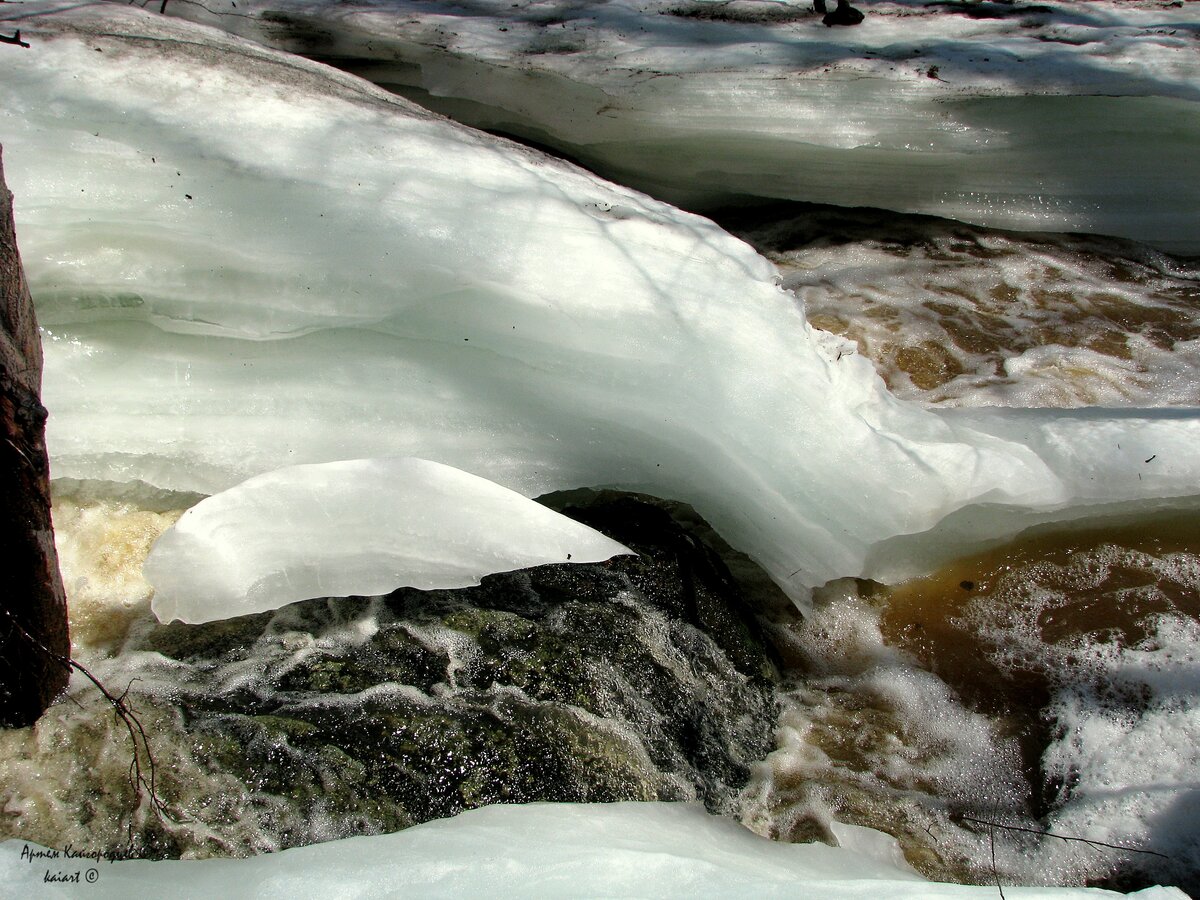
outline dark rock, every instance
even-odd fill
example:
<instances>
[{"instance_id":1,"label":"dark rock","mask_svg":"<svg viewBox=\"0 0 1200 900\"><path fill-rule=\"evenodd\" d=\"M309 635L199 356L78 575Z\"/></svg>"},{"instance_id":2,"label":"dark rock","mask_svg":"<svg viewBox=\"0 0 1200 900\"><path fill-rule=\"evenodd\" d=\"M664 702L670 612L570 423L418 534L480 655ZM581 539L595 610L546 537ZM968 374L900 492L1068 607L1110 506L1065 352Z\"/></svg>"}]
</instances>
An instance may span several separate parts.
<instances>
[{"instance_id":1,"label":"dark rock","mask_svg":"<svg viewBox=\"0 0 1200 900\"><path fill-rule=\"evenodd\" d=\"M665 10L666 15L687 19L738 24L772 25L793 22L806 17L807 12L787 4L770 3L744 4L701 2L690 2Z\"/></svg>"},{"instance_id":2,"label":"dark rock","mask_svg":"<svg viewBox=\"0 0 1200 900\"><path fill-rule=\"evenodd\" d=\"M699 800L715 811L730 811L753 763L773 749L778 669L768 626L760 623L722 557L704 538L703 522L685 528L689 513L643 497L578 492L558 498L564 512L609 534L639 553L598 564L551 565L487 577L479 587L450 591L400 590L384 598L313 599L273 612L199 626L148 626L127 648L153 650L168 658L172 690L205 768L237 777L261 805L317 810L346 834L391 830L491 803L544 801ZM280 834L279 846L303 840L303 835Z\"/></svg>"},{"instance_id":3,"label":"dark rock","mask_svg":"<svg viewBox=\"0 0 1200 900\"><path fill-rule=\"evenodd\" d=\"M860 24L864 18L864 14L859 10L850 6L847 0L838 0L838 5L833 11L825 14L822 20L827 27L836 26L852 26ZM823 1L817 9L818 12L823 12L825 8Z\"/></svg>"},{"instance_id":4,"label":"dark rock","mask_svg":"<svg viewBox=\"0 0 1200 900\"><path fill-rule=\"evenodd\" d=\"M11 192L7 188L0 162L0 498L0 544L5 550L4 594L0 598L0 727L23 727L33 724L68 683L70 647L66 601L59 571L50 512L49 469L44 430L47 412L40 402L42 354L37 324L17 245Z\"/></svg>"}]
</instances>

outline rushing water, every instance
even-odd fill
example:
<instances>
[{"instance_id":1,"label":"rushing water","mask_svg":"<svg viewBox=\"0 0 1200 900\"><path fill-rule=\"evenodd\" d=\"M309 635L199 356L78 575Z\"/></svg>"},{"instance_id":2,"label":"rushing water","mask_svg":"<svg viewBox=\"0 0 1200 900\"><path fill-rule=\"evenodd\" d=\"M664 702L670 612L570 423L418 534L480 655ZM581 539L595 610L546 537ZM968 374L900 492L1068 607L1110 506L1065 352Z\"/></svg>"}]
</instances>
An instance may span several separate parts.
<instances>
[{"instance_id":1,"label":"rushing water","mask_svg":"<svg viewBox=\"0 0 1200 900\"><path fill-rule=\"evenodd\" d=\"M782 206L773 217L731 215L728 225L779 265L785 285L804 301L811 324L853 339L896 395L935 406L1006 406L1037 407L1197 405L1200 401L1200 318L1200 266L1135 243L1095 237L997 232L945 220L813 207L797 215L797 207Z\"/></svg>"},{"instance_id":2,"label":"rushing water","mask_svg":"<svg viewBox=\"0 0 1200 900\"><path fill-rule=\"evenodd\" d=\"M831 817L897 833L912 864L937 879L990 880L992 835L996 835L996 866L1005 878L1020 882L1073 883L1090 880L1127 888L1165 880L1197 889L1196 772L1200 770L1196 739L1199 722L1196 639L1200 634L1200 523L1194 518L1166 518L1059 532L1030 533L1018 541L895 588L844 580L821 590L814 615L796 628L799 668L785 696L778 747L761 772L747 820L753 827L784 840L823 836ZM1038 835L1043 830L1147 851L1126 853Z\"/></svg>"},{"instance_id":3,"label":"rushing water","mask_svg":"<svg viewBox=\"0 0 1200 900\"><path fill-rule=\"evenodd\" d=\"M1066 531L1035 529L1011 544L894 588L863 582L836 582L817 592L814 615L793 630L797 654L773 755L747 793L746 823L763 833L790 840L825 836L832 817L897 834L911 862L932 878L985 882L1001 875L1023 883L1099 883L1126 888L1162 881L1200 890L1198 650L1200 631L1200 520L1190 515L1135 521L1094 522ZM786 285L803 299L812 324L851 337L899 396L936 406L1196 405L1200 275L1195 260L1174 258L1133 243L1085 237L999 233L945 221L853 211L784 208L777 217L728 224L778 263ZM1153 852L1122 852L1036 834L1045 831Z\"/></svg>"}]
</instances>

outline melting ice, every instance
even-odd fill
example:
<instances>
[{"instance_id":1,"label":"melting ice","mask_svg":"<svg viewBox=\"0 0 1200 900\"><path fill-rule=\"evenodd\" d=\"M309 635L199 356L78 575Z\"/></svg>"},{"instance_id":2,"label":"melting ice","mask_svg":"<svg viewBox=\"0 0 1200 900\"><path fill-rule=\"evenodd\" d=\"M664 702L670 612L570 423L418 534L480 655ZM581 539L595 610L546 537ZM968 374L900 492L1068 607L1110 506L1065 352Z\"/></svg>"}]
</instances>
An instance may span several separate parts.
<instances>
[{"instance_id":1,"label":"melting ice","mask_svg":"<svg viewBox=\"0 0 1200 900\"><path fill-rule=\"evenodd\" d=\"M195 896L316 897L343 894L349 885L369 896L416 892L425 897L497 896L518 898L577 896L579 892L608 897L658 896L688 898L695 896L809 898L985 898L995 895L995 887L935 884L919 879L901 865L873 860L869 854L812 844L800 846L773 843L691 806L621 804L558 806L540 804L523 807L490 807L392 834L316 845L247 860L101 863L96 884L85 887L91 896L121 898L152 885L174 890L186 883ZM8 885L36 887L18 841L0 845L0 873ZM1009 888L1005 895L1030 900L1121 895L1079 889ZM1173 889L1151 888L1137 894L1145 900L1166 900L1183 896ZM843 833L848 844L872 845L872 836L846 826ZM76 862L62 866L65 871L82 873L87 867Z\"/></svg>"},{"instance_id":2,"label":"melting ice","mask_svg":"<svg viewBox=\"0 0 1200 900\"><path fill-rule=\"evenodd\" d=\"M39 51L13 55L4 75L2 112L29 274L47 333L45 402L55 410L48 437L57 477L146 482L164 489L212 493L284 465L385 456L417 456L450 465L530 496L580 485L614 485L688 501L802 603L806 588L846 574L909 575L928 563L934 541L904 542L956 513L956 533L976 540L1016 531L1029 517L1070 517L1097 503L1161 503L1195 494L1194 417L1161 411L1085 417L943 416L896 401L846 341L812 329L768 262L712 224L548 158L440 120L350 76L189 25L134 10L87 6L36 20ZM122 29L177 41L175 54L120 35ZM880 564L877 545L892 538L904 545Z\"/></svg>"}]
</instances>

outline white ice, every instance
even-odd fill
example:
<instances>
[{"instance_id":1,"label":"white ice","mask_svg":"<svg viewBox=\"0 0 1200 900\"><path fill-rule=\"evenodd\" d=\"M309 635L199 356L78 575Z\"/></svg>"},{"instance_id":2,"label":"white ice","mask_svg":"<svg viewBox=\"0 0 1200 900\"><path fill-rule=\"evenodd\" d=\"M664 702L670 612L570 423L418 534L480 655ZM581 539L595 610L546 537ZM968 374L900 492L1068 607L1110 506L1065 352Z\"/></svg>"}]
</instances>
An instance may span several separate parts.
<instances>
[{"instance_id":1,"label":"white ice","mask_svg":"<svg viewBox=\"0 0 1200 900\"><path fill-rule=\"evenodd\" d=\"M417 456L460 468L529 496L583 485L620 487L689 501L734 545L748 552L800 603L811 586L845 575L901 576L1035 521L1075 517L1101 507L1193 501L1200 484L1200 418L1192 411L950 416L896 401L850 344L811 328L769 263L715 225L536 153L436 118L358 79L187 23L116 5L82 5L47 16L45 3L0 8L33 49L9 48L0 75L0 123L24 256L46 338L45 398L54 475L212 494L281 466L384 456Z\"/></svg>"},{"instance_id":2,"label":"white ice","mask_svg":"<svg viewBox=\"0 0 1200 900\"><path fill-rule=\"evenodd\" d=\"M157 541L143 568L155 591L152 608L161 621L203 622L272 609L311 597L385 594L399 587L454 588L477 584L484 575L549 563L602 561L631 551L594 530L496 484L451 467L417 458L355 460L288 467L260 475L195 505Z\"/></svg>"},{"instance_id":3,"label":"white ice","mask_svg":"<svg viewBox=\"0 0 1200 900\"><path fill-rule=\"evenodd\" d=\"M788 898L792 900L921 900L996 897L996 887L930 883L893 861L899 849L891 838L863 829L844 827L840 837L852 846L835 848L819 844L782 844L761 838L733 822L708 815L696 804L540 804L486 807L388 835L350 838L247 859L156 862L29 858L40 846L18 841L0 843L0 881L17 894L44 897L83 897L119 900L145 894L185 898L248 897L291 900L363 897L616 898ZM1126 896L1096 889L1004 887L1005 896L1026 900ZM1147 900L1175 900L1186 896L1175 888L1155 887L1130 895ZM47 871L86 878L94 870L91 883L56 885L42 881Z\"/></svg>"},{"instance_id":4,"label":"white ice","mask_svg":"<svg viewBox=\"0 0 1200 900\"><path fill-rule=\"evenodd\" d=\"M167 13L197 19L290 51L320 55L471 124L551 144L608 176L691 208L712 208L742 195L931 213L980 224L1027 230L1088 231L1132 237L1182 252L1200 252L1200 172L1193 159L1200 136L1200 29L1191 3L1115 0L940 4L913 0L863 2L867 18L858 28L825 28L807 0L521 0L387 0L244 0L232 5L169 3Z\"/></svg>"}]
</instances>

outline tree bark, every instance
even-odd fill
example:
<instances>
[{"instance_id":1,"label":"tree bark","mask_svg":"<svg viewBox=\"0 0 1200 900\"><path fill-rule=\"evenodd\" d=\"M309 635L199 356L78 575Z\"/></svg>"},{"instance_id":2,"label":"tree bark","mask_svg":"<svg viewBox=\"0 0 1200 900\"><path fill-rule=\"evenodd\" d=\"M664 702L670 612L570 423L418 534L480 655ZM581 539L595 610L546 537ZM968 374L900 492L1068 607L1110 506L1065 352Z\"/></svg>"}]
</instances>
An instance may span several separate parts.
<instances>
[{"instance_id":1,"label":"tree bark","mask_svg":"<svg viewBox=\"0 0 1200 900\"><path fill-rule=\"evenodd\" d=\"M17 248L13 215L13 198L4 181L3 162L0 155L0 548L4 549L3 573L0 577L0 726L23 727L32 724L64 689L69 678L70 648L65 597L59 571L50 515L49 468L44 435L47 412L40 402L42 351L34 311Z\"/></svg>"}]
</instances>

